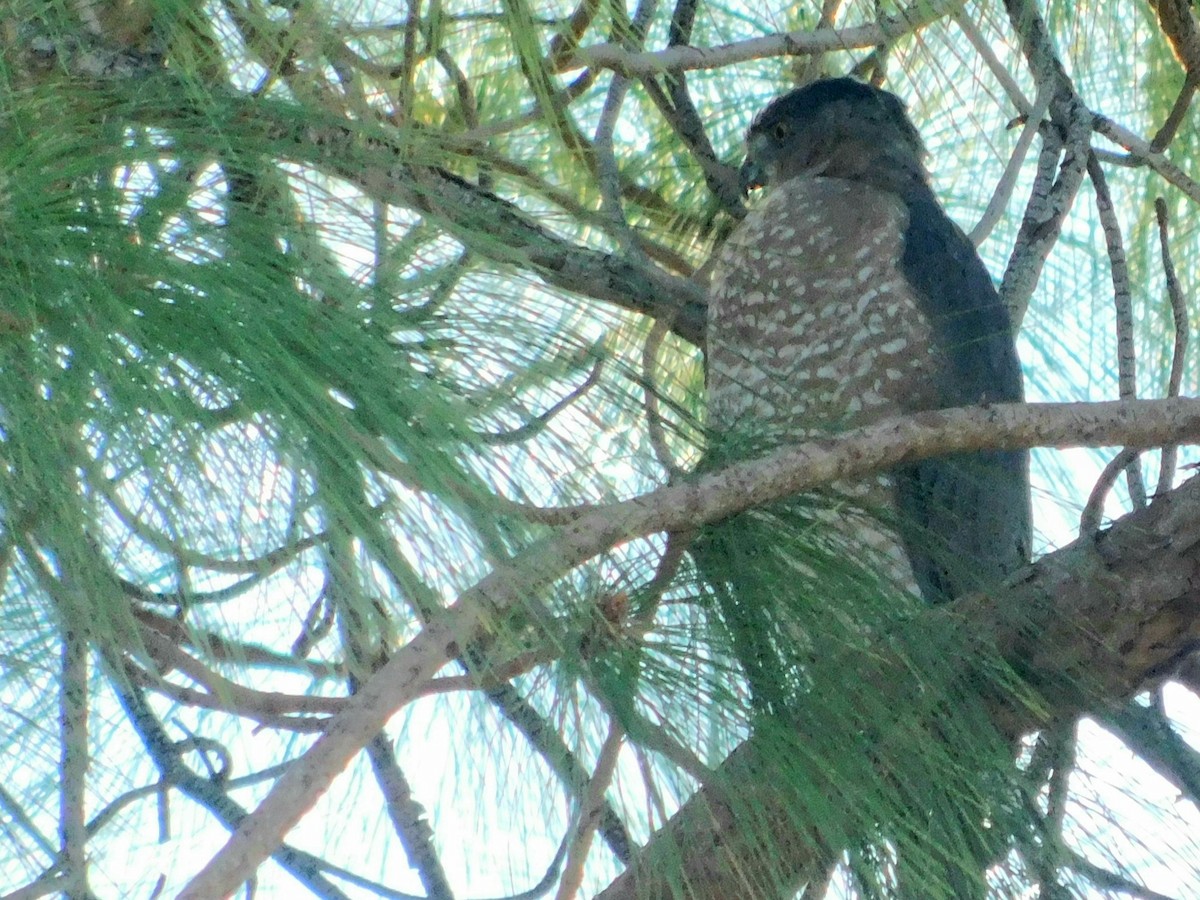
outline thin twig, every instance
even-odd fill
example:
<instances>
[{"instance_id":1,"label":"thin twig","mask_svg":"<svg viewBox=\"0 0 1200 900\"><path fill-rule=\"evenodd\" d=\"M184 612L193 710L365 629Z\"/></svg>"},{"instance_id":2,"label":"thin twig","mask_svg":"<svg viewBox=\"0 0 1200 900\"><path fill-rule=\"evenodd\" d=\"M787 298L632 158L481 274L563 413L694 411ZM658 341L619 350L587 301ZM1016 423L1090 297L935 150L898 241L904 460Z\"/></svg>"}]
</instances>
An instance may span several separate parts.
<instances>
[{"instance_id":1,"label":"thin twig","mask_svg":"<svg viewBox=\"0 0 1200 900\"><path fill-rule=\"evenodd\" d=\"M991 41L984 36L970 16L964 10L953 13L953 20L960 31L983 61L1004 90L1013 106L1023 115L1032 115L1033 110L1041 100L1030 101L1009 70L999 59L993 49ZM1039 87L1039 97L1045 92Z\"/></svg>"},{"instance_id":2,"label":"thin twig","mask_svg":"<svg viewBox=\"0 0 1200 900\"><path fill-rule=\"evenodd\" d=\"M666 433L659 403L656 374L658 369L658 353L662 343L670 329L671 321L667 316L656 319L644 343L641 362L642 368L643 393L649 439L656 458L667 473L669 482L685 474L684 470L676 464L666 437Z\"/></svg>"},{"instance_id":3,"label":"thin twig","mask_svg":"<svg viewBox=\"0 0 1200 900\"><path fill-rule=\"evenodd\" d=\"M572 900L582 886L584 866L600 816L606 806L604 795L612 781L619 753L624 740L624 731L615 720L610 723L609 732L600 750L595 769L582 798L574 835L569 847L561 881L555 900Z\"/></svg>"},{"instance_id":4,"label":"thin twig","mask_svg":"<svg viewBox=\"0 0 1200 900\"><path fill-rule=\"evenodd\" d=\"M97 477L90 483L103 492L100 499L107 503L112 513L140 539L176 562L179 566L201 569L216 573L266 576L279 571L304 553L319 546L325 538L324 532L296 538L293 543L270 550L258 557L233 559L180 546L174 539L145 521L153 517L140 515L128 506L119 481L106 478L99 465L91 466ZM249 587L248 581L242 581L241 585Z\"/></svg>"},{"instance_id":5,"label":"thin twig","mask_svg":"<svg viewBox=\"0 0 1200 900\"><path fill-rule=\"evenodd\" d=\"M255 734L264 727L297 733L319 733L324 731L330 719L329 715L315 716L276 714L255 709L235 706L212 694L179 685L156 676L152 673L131 664L126 672L132 684L149 689L182 705L215 710L228 714L242 716L257 723Z\"/></svg>"},{"instance_id":6,"label":"thin twig","mask_svg":"<svg viewBox=\"0 0 1200 900\"><path fill-rule=\"evenodd\" d=\"M1165 200L1160 196L1155 202L1162 263L1173 320L1174 338L1172 357L1167 392L1167 397L1178 397L1180 392L1190 334L1189 319L1187 305L1171 256L1168 232L1168 212ZM1177 463L1178 447L1172 443L1162 449L1159 478L1156 489L1156 495L1170 490L1173 485Z\"/></svg>"},{"instance_id":7,"label":"thin twig","mask_svg":"<svg viewBox=\"0 0 1200 900\"><path fill-rule=\"evenodd\" d=\"M1062 866L1063 826L1070 798L1070 778L1074 765L1076 740L1073 725L1060 724L1047 729L1040 737L1037 751L1039 763L1049 767L1049 781L1046 787L1046 813L1040 816L1040 841L1026 848L1043 896L1056 896L1054 891L1059 889L1058 874Z\"/></svg>"},{"instance_id":8,"label":"thin twig","mask_svg":"<svg viewBox=\"0 0 1200 900\"><path fill-rule=\"evenodd\" d=\"M1138 883L1123 875L1102 868L1077 851L1064 845L1062 849L1064 856L1064 866L1078 873L1094 886L1107 892L1112 892L1139 900L1178 900L1178 895L1169 895L1158 892Z\"/></svg>"},{"instance_id":9,"label":"thin twig","mask_svg":"<svg viewBox=\"0 0 1200 900\"><path fill-rule=\"evenodd\" d=\"M453 900L454 895L435 848L432 829L425 815L424 807L414 798L412 788L395 758L391 742L385 733L381 732L368 742L365 749L395 832L404 848L410 866L416 870L429 900Z\"/></svg>"},{"instance_id":10,"label":"thin twig","mask_svg":"<svg viewBox=\"0 0 1200 900\"><path fill-rule=\"evenodd\" d=\"M601 0L582 0L567 18L561 22L560 29L550 40L549 49L549 58L552 67L556 68L577 49L580 40L602 6Z\"/></svg>"},{"instance_id":11,"label":"thin twig","mask_svg":"<svg viewBox=\"0 0 1200 900\"><path fill-rule=\"evenodd\" d=\"M417 37L422 30L421 9L421 0L407 0L408 11L403 31L403 45L401 63L396 74L399 84L399 88L396 100L397 109L402 120L408 121L412 118L415 77L418 61Z\"/></svg>"},{"instance_id":12,"label":"thin twig","mask_svg":"<svg viewBox=\"0 0 1200 900\"><path fill-rule=\"evenodd\" d=\"M89 693L88 688L88 644L84 632L76 625L68 624L62 635L59 711L60 741L59 828L62 868L67 881L62 894L70 900L84 900L91 895L88 886L86 810L86 774L90 756L88 730Z\"/></svg>"},{"instance_id":13,"label":"thin twig","mask_svg":"<svg viewBox=\"0 0 1200 900\"><path fill-rule=\"evenodd\" d=\"M1117 343L1118 393L1120 399L1129 400L1137 398L1136 357L1131 287L1121 231L1103 169L1093 154L1089 154L1087 170L1095 191L1097 211L1105 237L1112 281ZM1136 456L1129 459L1126 469L1127 488L1133 508L1139 509L1146 505L1146 491L1140 465Z\"/></svg>"},{"instance_id":14,"label":"thin twig","mask_svg":"<svg viewBox=\"0 0 1200 900\"><path fill-rule=\"evenodd\" d=\"M607 219L622 250L641 256L621 204L620 174L615 156L613 133L628 91L629 79L617 73L613 77L602 107L593 141L595 153L597 181L601 197L601 209Z\"/></svg>"},{"instance_id":15,"label":"thin twig","mask_svg":"<svg viewBox=\"0 0 1200 900\"><path fill-rule=\"evenodd\" d=\"M625 216L621 201L621 177L616 159L613 139L615 127L628 92L630 79L620 73L614 73L599 118L593 141L595 152L597 179L601 195L601 207L608 219L623 250L635 256L641 256L639 244ZM629 25L622 43L632 50L641 50L647 29L657 8L657 0L640 0L633 20Z\"/></svg>"},{"instance_id":16,"label":"thin twig","mask_svg":"<svg viewBox=\"0 0 1200 900\"><path fill-rule=\"evenodd\" d=\"M884 40L877 45L867 59L871 65L871 74L869 78L870 83L876 87L882 87L887 80L887 68L894 42ZM883 0L874 0L873 6L877 18L881 18L883 14Z\"/></svg>"},{"instance_id":17,"label":"thin twig","mask_svg":"<svg viewBox=\"0 0 1200 900\"><path fill-rule=\"evenodd\" d=\"M485 675L479 681L486 693L486 697L509 722L513 724L569 791L578 797L584 793L588 780L588 774L573 751L565 742L558 728L537 710L509 683L498 683ZM607 845L617 859L626 864L632 860L634 844L623 823L610 805L602 812L599 829Z\"/></svg>"},{"instance_id":18,"label":"thin twig","mask_svg":"<svg viewBox=\"0 0 1200 900\"><path fill-rule=\"evenodd\" d=\"M1024 126L984 213L970 233L970 240L978 247L986 240L996 225L1004 216L1021 173L1021 169L1035 136L1039 133L1043 118L1048 110L1052 94L1047 90L1040 90L1031 111L1026 115Z\"/></svg>"},{"instance_id":19,"label":"thin twig","mask_svg":"<svg viewBox=\"0 0 1200 900\"><path fill-rule=\"evenodd\" d=\"M478 103L468 78L459 65L445 48L438 48L434 57L453 84L467 131L479 128ZM490 190L494 187L491 172L486 165L480 164L478 182L481 189Z\"/></svg>"},{"instance_id":20,"label":"thin twig","mask_svg":"<svg viewBox=\"0 0 1200 900\"><path fill-rule=\"evenodd\" d=\"M160 796L165 788L162 780L127 790L109 801L87 821L86 829L88 838L93 840L107 825L120 820L119 815L131 804L148 797ZM4 895L3 900L31 900L62 889L65 877L58 874L62 864L61 856L55 855L54 861L36 879L17 891ZM231 790L253 786L274 779L286 769L287 763L283 763L239 777L228 779L224 784ZM54 854L53 844L38 842L47 853ZM0 786L0 796L8 795ZM10 803L10 807L17 808L14 804ZM332 872L335 867L327 867ZM388 896L385 892L380 896Z\"/></svg>"},{"instance_id":21,"label":"thin twig","mask_svg":"<svg viewBox=\"0 0 1200 900\"><path fill-rule=\"evenodd\" d=\"M1188 0L1150 0L1149 4L1155 12L1162 30L1185 72L1184 84L1167 118L1151 141L1151 148L1159 153L1170 144L1186 116L1200 80L1200 31Z\"/></svg>"},{"instance_id":22,"label":"thin twig","mask_svg":"<svg viewBox=\"0 0 1200 900\"><path fill-rule=\"evenodd\" d=\"M736 170L719 159L707 133L704 122L691 97L685 73L681 71L665 74L666 96L659 88L653 76L643 76L643 83L648 96L701 166L707 187L717 199L723 209L737 220L745 216L745 211ZM668 47L688 46L691 42L697 8L700 0L677 0L668 29Z\"/></svg>"},{"instance_id":23,"label":"thin twig","mask_svg":"<svg viewBox=\"0 0 1200 900\"><path fill-rule=\"evenodd\" d=\"M541 118L586 171L595 177L599 173L595 146L585 137L561 99L552 68L541 55L534 39L536 32L532 25L532 14L526 0L501 0L505 10L511 18L510 35L516 42L520 67L542 113ZM674 206L654 191L623 176L620 180L620 195L648 210L674 216L677 212Z\"/></svg>"},{"instance_id":24,"label":"thin twig","mask_svg":"<svg viewBox=\"0 0 1200 900\"><path fill-rule=\"evenodd\" d=\"M1098 114L1093 114L1092 126L1095 131L1127 150L1130 155L1130 162L1136 165L1146 165L1194 201L1200 203L1200 184L1185 173L1161 153L1154 151L1149 142L1108 117Z\"/></svg>"},{"instance_id":25,"label":"thin twig","mask_svg":"<svg viewBox=\"0 0 1200 900\"><path fill-rule=\"evenodd\" d=\"M664 726L650 719L631 704L614 703L607 692L593 679L585 678L587 685L601 707L615 721L623 721L630 731L638 736L638 743L648 749L658 753L700 784L710 784L714 773L711 768L703 762L690 746L679 740Z\"/></svg>"},{"instance_id":26,"label":"thin twig","mask_svg":"<svg viewBox=\"0 0 1200 900\"><path fill-rule=\"evenodd\" d=\"M528 126L541 120L542 115L539 109L535 107L506 119L496 119L481 125L477 128L462 132L459 137L468 141L484 144L496 137ZM591 87L599 74L598 70L587 69L559 91L559 102L567 106L585 94Z\"/></svg>"},{"instance_id":27,"label":"thin twig","mask_svg":"<svg viewBox=\"0 0 1200 900\"><path fill-rule=\"evenodd\" d=\"M156 591L122 578L117 579L123 593L135 602L143 604L169 606L179 611L187 610L206 605L219 605L229 600L244 596L268 578L271 573L254 573L228 586L208 591L180 590Z\"/></svg>"},{"instance_id":28,"label":"thin twig","mask_svg":"<svg viewBox=\"0 0 1200 900\"><path fill-rule=\"evenodd\" d=\"M289 30L295 26L294 18L290 23L277 26L260 27L261 20L249 14L244 4L223 0L222 9L238 29L243 44L251 54L269 73L258 89L269 87L278 79L294 77L297 73L297 43ZM311 73L306 73L307 78L313 77Z\"/></svg>"},{"instance_id":29,"label":"thin twig","mask_svg":"<svg viewBox=\"0 0 1200 900\"><path fill-rule=\"evenodd\" d=\"M812 54L805 59L796 61L792 68L792 82L797 86L804 86L826 75L824 68L825 54L817 52ZM838 14L843 4L843 0L822 0L818 21L815 30L831 29L836 26ZM875 8L877 18L881 18L881 11L877 2Z\"/></svg>"},{"instance_id":30,"label":"thin twig","mask_svg":"<svg viewBox=\"0 0 1200 900\"><path fill-rule=\"evenodd\" d=\"M332 715L337 713L345 703L345 698L301 695L256 690L234 682L213 670L186 652L175 642L151 627L143 627L139 637L155 661L166 670L176 669L202 686L206 694L207 701L198 701L207 708L220 709L233 714L258 719L264 716L280 716L297 713L313 715ZM157 687L168 687L163 679L148 675Z\"/></svg>"},{"instance_id":31,"label":"thin twig","mask_svg":"<svg viewBox=\"0 0 1200 900\"><path fill-rule=\"evenodd\" d=\"M655 831L669 820L669 814L655 775L656 766L652 762L647 752L641 747L635 744L630 748L634 751L645 792L646 811L644 820L650 831Z\"/></svg>"},{"instance_id":32,"label":"thin twig","mask_svg":"<svg viewBox=\"0 0 1200 900\"><path fill-rule=\"evenodd\" d=\"M614 721L620 721L638 736L638 744L660 754L700 784L708 784L714 772L693 752L691 747L677 739L668 728L651 720L632 705L614 703L609 693L592 679L586 678L592 694ZM629 622L627 631L639 637L650 628L662 599L663 592L668 588L695 534L694 528L667 532L667 545L659 562L654 576L641 593L643 597L637 613ZM633 685L626 687L632 693Z\"/></svg>"},{"instance_id":33,"label":"thin twig","mask_svg":"<svg viewBox=\"0 0 1200 900\"><path fill-rule=\"evenodd\" d=\"M746 210L741 198L736 168L720 160L708 137L704 124L687 90L683 72L665 76L671 96L664 92L653 76L642 76L642 84L647 96L700 166L708 189L718 200L725 212L736 219L744 218Z\"/></svg>"},{"instance_id":34,"label":"thin twig","mask_svg":"<svg viewBox=\"0 0 1200 900\"><path fill-rule=\"evenodd\" d=\"M1169 114L1151 140L1150 145L1152 151L1161 153L1169 146L1186 118L1191 106L1191 102L1200 83L1200 71L1189 71Z\"/></svg>"},{"instance_id":35,"label":"thin twig","mask_svg":"<svg viewBox=\"0 0 1200 900\"><path fill-rule=\"evenodd\" d=\"M1071 798L1069 781L1070 775L1075 766L1076 739L1073 727L1065 727L1058 729L1049 739L1055 743L1052 755L1052 770L1047 793L1047 813L1045 819L1056 844L1061 843L1063 836L1063 828Z\"/></svg>"},{"instance_id":36,"label":"thin twig","mask_svg":"<svg viewBox=\"0 0 1200 900\"><path fill-rule=\"evenodd\" d=\"M1081 536L1095 535L1100 530L1104 504L1108 494L1122 471L1125 471L1132 462L1136 461L1141 451L1126 446L1106 465L1093 487L1081 515L1079 531Z\"/></svg>"},{"instance_id":37,"label":"thin twig","mask_svg":"<svg viewBox=\"0 0 1200 900\"><path fill-rule=\"evenodd\" d=\"M1101 711L1098 718L1103 726L1114 733L1141 760L1169 784L1194 803L1200 802L1200 753L1178 733L1157 702L1161 697L1161 690L1156 693L1156 705L1148 706L1132 701L1117 708Z\"/></svg>"},{"instance_id":38,"label":"thin twig","mask_svg":"<svg viewBox=\"0 0 1200 900\"><path fill-rule=\"evenodd\" d=\"M556 88L549 63L540 53L538 31L533 24L533 15L528 3L523 0L504 0L501 4L508 19L508 29L520 67L540 113L540 117L564 146L587 171L594 173L596 168L593 148L580 131Z\"/></svg>"},{"instance_id":39,"label":"thin twig","mask_svg":"<svg viewBox=\"0 0 1200 900\"><path fill-rule=\"evenodd\" d=\"M134 608L131 613L136 620L181 646L194 646L201 649L209 660L231 662L241 666L259 666L286 671L299 672L317 679L340 675L341 671L337 664L293 657L259 645L233 640L214 631L190 626L174 617L164 616L143 608Z\"/></svg>"},{"instance_id":40,"label":"thin twig","mask_svg":"<svg viewBox=\"0 0 1200 900\"><path fill-rule=\"evenodd\" d=\"M476 434L475 438L482 444L490 446L501 446L525 442L544 432L555 417L580 399L599 382L606 361L603 356L598 356L594 362L588 376L582 383L541 413L515 428L504 432L489 432Z\"/></svg>"},{"instance_id":41,"label":"thin twig","mask_svg":"<svg viewBox=\"0 0 1200 900\"><path fill-rule=\"evenodd\" d=\"M322 589L320 593L310 605L300 626L300 632L292 643L290 653L297 658L304 658L323 640L331 633L334 622L335 607L329 601L326 590Z\"/></svg>"}]
</instances>

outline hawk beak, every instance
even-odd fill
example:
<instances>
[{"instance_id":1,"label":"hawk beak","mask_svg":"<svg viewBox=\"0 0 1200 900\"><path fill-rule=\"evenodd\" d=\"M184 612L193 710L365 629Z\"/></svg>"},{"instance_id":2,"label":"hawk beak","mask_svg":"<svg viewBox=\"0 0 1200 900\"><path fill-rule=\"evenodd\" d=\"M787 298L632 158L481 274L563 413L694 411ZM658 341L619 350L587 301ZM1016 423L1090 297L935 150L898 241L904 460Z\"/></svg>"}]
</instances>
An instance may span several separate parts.
<instances>
[{"instance_id":1,"label":"hawk beak","mask_svg":"<svg viewBox=\"0 0 1200 900\"><path fill-rule=\"evenodd\" d=\"M746 197L751 190L763 187L767 184L767 174L764 168L757 163L752 157L748 157L739 170L739 186L742 197Z\"/></svg>"}]
</instances>

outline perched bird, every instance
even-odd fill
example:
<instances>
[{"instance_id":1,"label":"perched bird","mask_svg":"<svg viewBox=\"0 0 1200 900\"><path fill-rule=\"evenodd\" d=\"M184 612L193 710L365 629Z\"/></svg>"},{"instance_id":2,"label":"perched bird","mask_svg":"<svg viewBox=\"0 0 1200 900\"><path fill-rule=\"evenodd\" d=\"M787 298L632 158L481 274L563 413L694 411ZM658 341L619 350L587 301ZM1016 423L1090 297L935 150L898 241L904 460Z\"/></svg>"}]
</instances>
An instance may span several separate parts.
<instances>
[{"instance_id":1,"label":"perched bird","mask_svg":"<svg viewBox=\"0 0 1200 900\"><path fill-rule=\"evenodd\" d=\"M707 341L708 416L715 452L727 458L921 411L1022 399L1022 379L1010 319L971 243L940 207L930 186L921 138L895 95L844 77L815 83L776 99L755 119L748 132L742 187L767 189L721 249L710 281ZM834 695L813 662L838 643L853 646L896 613L898 593L918 594L932 604L993 586L1027 561L1031 540L1027 453L991 451L942 457L825 489L703 532L692 554L713 591L715 617L748 684L755 729L800 715ZM988 827L1008 815L1004 803L989 804L984 812L961 799L996 790L992 782L967 788L943 772L907 796L906 806L890 819L888 871L900 897L988 897L987 869L1007 851L1004 828ZM876 710L836 709L859 736L872 734ZM790 540L787 553L774 552L774 545Z\"/></svg>"},{"instance_id":2,"label":"perched bird","mask_svg":"<svg viewBox=\"0 0 1200 900\"><path fill-rule=\"evenodd\" d=\"M1022 379L1010 318L972 244L941 208L931 188L920 137L897 96L849 78L822 80L779 97L757 116L746 135L747 155L741 170L743 190L766 187L766 194L723 245L710 284L707 341L708 416L713 433L753 435L757 449L835 432L918 411L1023 400ZM1028 458L1024 452L991 451L933 459L835 489L884 514L879 518L847 511L840 538L852 555L888 557L896 567L891 579L937 603L995 584L1028 560L1031 540Z\"/></svg>"}]
</instances>

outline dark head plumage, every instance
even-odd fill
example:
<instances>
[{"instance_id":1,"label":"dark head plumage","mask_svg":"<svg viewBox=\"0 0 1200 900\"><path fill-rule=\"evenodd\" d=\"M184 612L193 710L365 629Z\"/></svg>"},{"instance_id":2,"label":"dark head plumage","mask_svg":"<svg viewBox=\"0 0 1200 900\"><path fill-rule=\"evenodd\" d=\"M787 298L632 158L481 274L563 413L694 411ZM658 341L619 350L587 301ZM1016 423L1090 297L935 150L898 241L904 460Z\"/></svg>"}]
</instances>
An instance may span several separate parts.
<instances>
[{"instance_id":1,"label":"dark head plumage","mask_svg":"<svg viewBox=\"0 0 1200 900\"><path fill-rule=\"evenodd\" d=\"M743 191L800 176L842 178L867 182L907 197L928 183L923 161L925 149L898 96L847 77L822 80L790 92L776 99L755 118L746 135L747 157L740 174Z\"/></svg>"}]
</instances>

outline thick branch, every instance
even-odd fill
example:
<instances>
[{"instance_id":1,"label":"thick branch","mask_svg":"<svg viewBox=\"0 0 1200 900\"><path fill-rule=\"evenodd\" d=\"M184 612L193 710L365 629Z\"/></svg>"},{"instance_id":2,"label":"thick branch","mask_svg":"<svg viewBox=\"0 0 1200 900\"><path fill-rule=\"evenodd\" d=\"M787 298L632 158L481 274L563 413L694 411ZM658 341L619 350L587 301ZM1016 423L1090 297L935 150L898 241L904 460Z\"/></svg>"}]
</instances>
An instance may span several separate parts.
<instances>
[{"instance_id":1,"label":"thick branch","mask_svg":"<svg viewBox=\"0 0 1200 900\"><path fill-rule=\"evenodd\" d=\"M680 530L720 519L836 479L856 477L928 457L990 448L1019 449L1035 446L1149 446L1200 439L1200 401L1177 399L1121 403L1008 405L924 413L908 419L890 420L835 437L783 449L762 459L739 463L705 476L617 504L596 508L479 581L372 676L311 749L282 776L259 807L179 896L181 900L209 900L227 895L255 870L392 714L420 693L423 685L501 611L517 606L585 560L621 542L652 533ZM1162 661L1173 657L1176 648L1170 639L1157 648ZM1171 571L1149 566L1139 581ZM1122 584L1107 587L1108 598L1123 592ZM1137 595L1144 603L1168 593ZM1088 619L1097 634L1107 633L1099 622ZM1055 568L1053 578L1070 581Z\"/></svg>"},{"instance_id":2,"label":"thick branch","mask_svg":"<svg viewBox=\"0 0 1200 900\"><path fill-rule=\"evenodd\" d=\"M706 306L703 289L693 282L619 255L581 246L551 233L513 204L442 170L413 168L402 163L399 148L378 136L367 140L368 148L381 154L376 164L364 164L361 151L362 135L344 126L305 129L300 135L285 121L272 128L279 136L294 139L301 148L296 161L326 168L359 186L375 200L425 211L467 248L493 260L532 270L549 284L574 293L610 302L621 308L656 317L672 316L674 332L696 346L703 346Z\"/></svg>"},{"instance_id":3,"label":"thick branch","mask_svg":"<svg viewBox=\"0 0 1200 900\"><path fill-rule=\"evenodd\" d=\"M439 171L428 176L436 182L420 192L422 205L445 222L454 237L489 257L529 267L552 286L610 302L617 306L655 317L674 315L674 331L692 344L702 347L706 312L703 290L692 282L631 261L624 256L583 247L552 234L529 219L513 205ZM469 211L475 215L475 222L463 214ZM489 224L502 230L487 231Z\"/></svg>"},{"instance_id":4,"label":"thick branch","mask_svg":"<svg viewBox=\"0 0 1200 900\"><path fill-rule=\"evenodd\" d=\"M963 650L956 665L970 684L973 648L991 647L1039 693L1038 704L1003 703L983 683L976 702L1008 738L1076 715L1089 707L1106 707L1137 692L1148 680L1164 675L1200 642L1200 480L1194 480L1146 509L1124 518L1098 539L1087 537L1042 559L1015 583L993 597L979 595L923 613L916 637L949 615L960 619ZM692 900L774 895L747 889L746 872L756 872L755 883L787 884L821 868L826 852L863 825L853 804L826 804L819 818L804 815L800 797L792 797L786 786L798 781L821 785L820 763L781 774L779 746L755 737L742 744L726 761L712 785L701 789L650 842L637 863L599 895L604 900L685 896ZM904 643L862 652L864 671L903 671ZM867 678L858 683L843 683L845 705L880 703L878 680ZM806 735L797 733L795 740L803 746ZM738 814L750 808L755 816Z\"/></svg>"}]
</instances>

